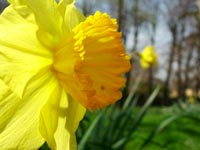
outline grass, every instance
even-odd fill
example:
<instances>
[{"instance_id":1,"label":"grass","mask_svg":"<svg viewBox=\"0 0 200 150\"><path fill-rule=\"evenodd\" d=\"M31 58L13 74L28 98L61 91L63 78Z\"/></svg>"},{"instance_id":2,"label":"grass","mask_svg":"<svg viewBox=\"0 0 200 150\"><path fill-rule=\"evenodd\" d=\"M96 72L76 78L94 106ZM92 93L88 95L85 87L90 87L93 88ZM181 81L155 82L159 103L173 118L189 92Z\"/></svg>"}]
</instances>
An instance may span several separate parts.
<instances>
[{"instance_id":1,"label":"grass","mask_svg":"<svg viewBox=\"0 0 200 150\"><path fill-rule=\"evenodd\" d=\"M196 150L200 149L200 127L199 129L200 122L192 120L189 118L181 118L176 120L169 125L151 140L146 146L141 149L143 150ZM168 108L152 107L143 119L138 129L132 136L133 137L131 141L127 144L126 149L127 150L132 150L134 147L134 150L139 150L144 142L154 129L159 125L161 121L165 119L170 116L173 112L171 107Z\"/></svg>"},{"instance_id":2,"label":"grass","mask_svg":"<svg viewBox=\"0 0 200 150\"><path fill-rule=\"evenodd\" d=\"M94 150L92 149L100 150L104 149L109 150L122 150L124 149L126 145L131 139L132 134L136 131L142 119L145 115L149 107L159 92L160 87L157 87L147 99L143 106L137 111L135 111L135 107L137 102L137 97L130 96L126 99L126 103L123 105L119 105L119 103L117 103L100 111L97 115L95 120L89 121L89 127L85 126L84 123L86 121L91 120L91 118L90 114L86 114L86 116L84 120L80 123L79 129L77 132L78 149L81 150ZM129 98L135 99L131 102ZM84 129L87 129L85 133ZM79 132L82 131L84 132Z\"/></svg>"}]
</instances>

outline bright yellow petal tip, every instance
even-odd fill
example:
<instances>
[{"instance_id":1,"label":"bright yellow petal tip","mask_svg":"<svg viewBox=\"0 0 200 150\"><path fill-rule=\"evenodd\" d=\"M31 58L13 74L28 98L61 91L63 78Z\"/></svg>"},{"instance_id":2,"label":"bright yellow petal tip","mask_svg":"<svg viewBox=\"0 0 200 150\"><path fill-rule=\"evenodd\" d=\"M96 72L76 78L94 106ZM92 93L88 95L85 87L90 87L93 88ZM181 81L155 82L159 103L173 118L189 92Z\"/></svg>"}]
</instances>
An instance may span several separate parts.
<instances>
[{"instance_id":1,"label":"bright yellow petal tip","mask_svg":"<svg viewBox=\"0 0 200 150\"><path fill-rule=\"evenodd\" d=\"M142 52L140 54L140 63L142 67L146 69L147 68L149 68L152 64L153 66L157 65L157 53L155 52L155 48L151 45L147 46L146 46Z\"/></svg>"},{"instance_id":2,"label":"bright yellow petal tip","mask_svg":"<svg viewBox=\"0 0 200 150\"><path fill-rule=\"evenodd\" d=\"M115 19L111 19L108 14L104 13L96 12L93 16L89 16L86 20L78 25L73 29L71 34L71 38L68 38L64 41L56 48L54 68L57 75L65 89L69 92L71 96L77 100L84 106L91 110L101 108L115 102L121 98L121 93L120 89L125 85L125 79L121 76L130 69L129 57L127 57L121 38L121 33L117 32L118 26ZM73 51L68 51L73 48Z\"/></svg>"}]
</instances>

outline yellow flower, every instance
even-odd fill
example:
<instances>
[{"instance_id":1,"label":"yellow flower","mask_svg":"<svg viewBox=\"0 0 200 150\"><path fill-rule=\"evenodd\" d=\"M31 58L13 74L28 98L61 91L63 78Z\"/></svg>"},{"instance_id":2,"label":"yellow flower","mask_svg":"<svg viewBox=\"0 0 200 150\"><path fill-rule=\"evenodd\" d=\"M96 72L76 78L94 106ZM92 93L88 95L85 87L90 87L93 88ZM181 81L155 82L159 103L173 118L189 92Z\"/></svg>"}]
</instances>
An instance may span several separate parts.
<instances>
[{"instance_id":1,"label":"yellow flower","mask_svg":"<svg viewBox=\"0 0 200 150\"><path fill-rule=\"evenodd\" d=\"M193 97L189 97L188 100L189 103L191 104L195 103L195 98Z\"/></svg>"},{"instance_id":2,"label":"yellow flower","mask_svg":"<svg viewBox=\"0 0 200 150\"><path fill-rule=\"evenodd\" d=\"M78 126L79 122L83 117L85 113L85 108L92 110L104 107L120 99L121 95L120 89L124 86L125 80L121 75L129 70L130 66L129 61L121 41L121 33L117 32L117 25L116 20L110 18L108 15L97 12L92 16L85 18L74 5L74 0L60 0L58 4L53 0L9 0L10 4L0 16L0 150L14 149L25 150L33 150L37 149L46 141L52 150L76 150L76 143L75 132Z\"/></svg>"},{"instance_id":3,"label":"yellow flower","mask_svg":"<svg viewBox=\"0 0 200 150\"><path fill-rule=\"evenodd\" d=\"M146 46L142 52L140 54L140 63L143 68L146 69L150 67L152 64L153 66L157 65L157 53L155 51L154 47L150 45L148 46Z\"/></svg>"}]
</instances>

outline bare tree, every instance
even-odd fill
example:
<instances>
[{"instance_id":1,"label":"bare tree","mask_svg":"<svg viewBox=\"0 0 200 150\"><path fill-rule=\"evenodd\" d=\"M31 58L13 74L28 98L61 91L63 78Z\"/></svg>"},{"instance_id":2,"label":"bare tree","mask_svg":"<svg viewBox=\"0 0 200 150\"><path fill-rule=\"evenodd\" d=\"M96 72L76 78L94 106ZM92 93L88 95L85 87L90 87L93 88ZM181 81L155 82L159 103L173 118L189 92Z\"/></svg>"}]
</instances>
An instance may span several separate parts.
<instances>
[{"instance_id":1,"label":"bare tree","mask_svg":"<svg viewBox=\"0 0 200 150\"><path fill-rule=\"evenodd\" d=\"M172 69L172 67L173 61L174 63L174 58L176 46L177 34L177 24L174 22L170 22L169 27L170 30L172 35L172 42L169 55L169 59L167 71L167 75L164 86L165 88L164 93L164 97L166 98L168 97L169 87L169 83L173 67Z\"/></svg>"}]
</instances>

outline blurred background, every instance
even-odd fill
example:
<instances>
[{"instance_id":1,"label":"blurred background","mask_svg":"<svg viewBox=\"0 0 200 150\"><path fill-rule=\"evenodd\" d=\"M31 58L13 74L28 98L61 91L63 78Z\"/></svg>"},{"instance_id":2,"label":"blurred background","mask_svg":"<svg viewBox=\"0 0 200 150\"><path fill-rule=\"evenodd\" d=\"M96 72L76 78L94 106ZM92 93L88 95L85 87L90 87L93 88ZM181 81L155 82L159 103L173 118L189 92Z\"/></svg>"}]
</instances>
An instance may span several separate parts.
<instances>
[{"instance_id":1,"label":"blurred background","mask_svg":"<svg viewBox=\"0 0 200 150\"><path fill-rule=\"evenodd\" d=\"M198 0L77 0L76 4L86 17L98 10L105 12L117 19L119 26L119 31L122 32L122 39L128 54L131 56L132 70L125 75L127 79L126 87L122 88L123 97L115 104L104 109L92 112L88 112L83 120L80 124L77 134L78 149L81 150L173 150L200 150L200 107L199 103L200 97L200 16L198 4ZM0 13L8 5L6 0L0 0ZM44 145L39 149L44 150L48 149L48 145Z\"/></svg>"},{"instance_id":2,"label":"blurred background","mask_svg":"<svg viewBox=\"0 0 200 150\"><path fill-rule=\"evenodd\" d=\"M77 140L79 144L79 150L137 150L200 150L200 107L199 103L200 97L200 16L198 4L198 0L100 0L77 0L77 5L86 16L93 14L97 10L107 13L118 20L119 29L123 34L123 39L127 52L131 57L132 70L126 74L127 82L126 86L123 90L123 97L118 103L102 110L94 112L88 112L81 124L77 133Z\"/></svg>"}]
</instances>

